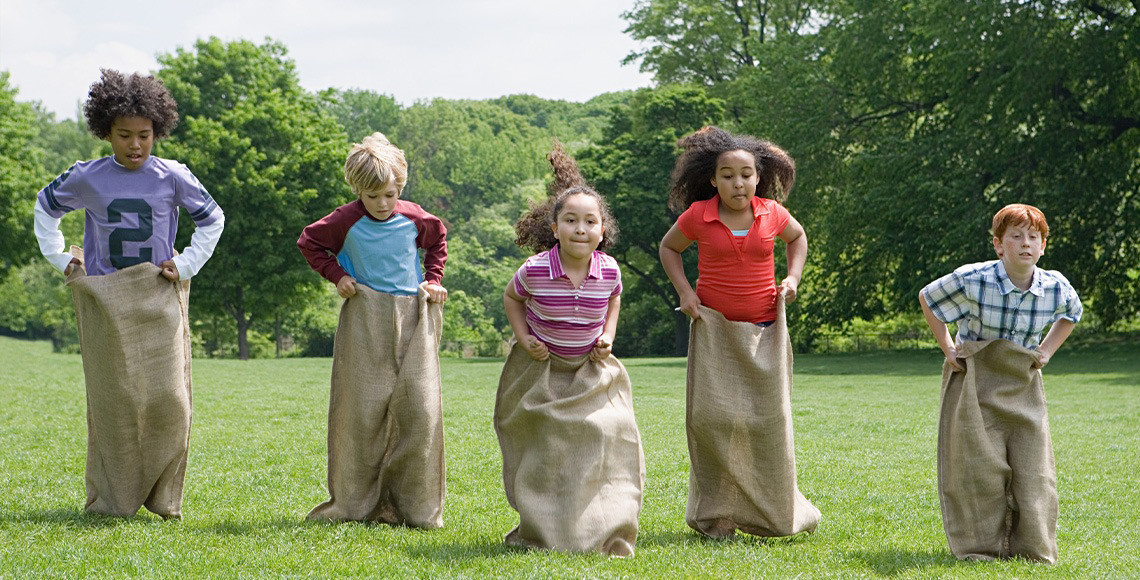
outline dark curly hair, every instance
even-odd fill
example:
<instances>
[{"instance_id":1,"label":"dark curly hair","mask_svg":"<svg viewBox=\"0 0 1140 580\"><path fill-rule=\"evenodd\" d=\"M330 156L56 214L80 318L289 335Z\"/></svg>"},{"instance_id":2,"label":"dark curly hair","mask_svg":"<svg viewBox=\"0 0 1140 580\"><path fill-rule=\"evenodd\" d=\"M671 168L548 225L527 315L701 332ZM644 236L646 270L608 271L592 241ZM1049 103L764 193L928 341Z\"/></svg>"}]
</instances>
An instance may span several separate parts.
<instances>
[{"instance_id":1,"label":"dark curly hair","mask_svg":"<svg viewBox=\"0 0 1140 580\"><path fill-rule=\"evenodd\" d=\"M529 249L537 253L551 249L558 241L551 226L556 223L557 217L570 196L579 194L591 196L597 201L604 233L597 249L603 251L612 247L616 241L619 234L619 228L605 199L595 190L587 184L581 175L576 162L567 154L560 141L555 138L553 149L548 155L555 178L548 188L550 195L545 202L534 207L515 224L516 238L515 242L518 246Z\"/></svg>"},{"instance_id":2,"label":"dark curly hair","mask_svg":"<svg viewBox=\"0 0 1140 580\"><path fill-rule=\"evenodd\" d=\"M155 139L168 136L179 120L176 103L162 82L152 75L143 76L133 72L128 76L111 69L101 69L101 79L91 85L88 98L83 107L88 129L96 138L105 139L110 135L112 123L119 117L143 117L151 120Z\"/></svg>"},{"instance_id":3,"label":"dark curly hair","mask_svg":"<svg viewBox=\"0 0 1140 580\"><path fill-rule=\"evenodd\" d=\"M707 126L680 140L676 144L684 150L676 162L670 176L669 209L681 214L694 202L713 198L719 194L712 182L716 172L718 158L722 153L739 150L751 152L755 158L758 181L756 192L757 197L774 199L782 204L787 198L795 181L795 163L791 156L780 147L768 141L747 135L733 135L715 126Z\"/></svg>"}]
</instances>

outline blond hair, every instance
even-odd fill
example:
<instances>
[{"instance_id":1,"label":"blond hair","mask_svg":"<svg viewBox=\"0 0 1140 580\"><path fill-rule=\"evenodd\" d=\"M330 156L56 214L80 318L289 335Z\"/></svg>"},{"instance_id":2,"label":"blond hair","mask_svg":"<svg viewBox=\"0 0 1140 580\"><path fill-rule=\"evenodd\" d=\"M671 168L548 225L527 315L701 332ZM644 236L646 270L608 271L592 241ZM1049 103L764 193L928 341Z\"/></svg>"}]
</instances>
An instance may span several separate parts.
<instances>
[{"instance_id":1,"label":"blond hair","mask_svg":"<svg viewBox=\"0 0 1140 580\"><path fill-rule=\"evenodd\" d=\"M379 189L394 181L398 192L402 192L407 181L408 171L406 159L403 151L391 143L383 133L377 132L363 139L361 143L355 144L347 157L344 170L346 181L354 193L359 196L361 192Z\"/></svg>"}]
</instances>

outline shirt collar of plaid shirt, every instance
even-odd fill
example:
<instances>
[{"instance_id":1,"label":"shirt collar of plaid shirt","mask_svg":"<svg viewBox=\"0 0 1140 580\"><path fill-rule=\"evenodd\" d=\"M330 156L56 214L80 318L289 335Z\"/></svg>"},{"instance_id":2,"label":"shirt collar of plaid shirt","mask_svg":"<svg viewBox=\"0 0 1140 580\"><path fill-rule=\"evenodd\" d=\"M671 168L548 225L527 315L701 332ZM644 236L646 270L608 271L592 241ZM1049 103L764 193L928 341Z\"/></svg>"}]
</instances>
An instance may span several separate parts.
<instances>
[{"instance_id":1,"label":"shirt collar of plaid shirt","mask_svg":"<svg viewBox=\"0 0 1140 580\"><path fill-rule=\"evenodd\" d=\"M1006 295L1014 291L1022 292L1013 283L1009 277L1003 261L998 258L996 272L998 284L1002 295ZM1046 294L1042 282L1041 269L1034 266L1032 283L1026 291L1031 293L1038 297L1042 297Z\"/></svg>"}]
</instances>

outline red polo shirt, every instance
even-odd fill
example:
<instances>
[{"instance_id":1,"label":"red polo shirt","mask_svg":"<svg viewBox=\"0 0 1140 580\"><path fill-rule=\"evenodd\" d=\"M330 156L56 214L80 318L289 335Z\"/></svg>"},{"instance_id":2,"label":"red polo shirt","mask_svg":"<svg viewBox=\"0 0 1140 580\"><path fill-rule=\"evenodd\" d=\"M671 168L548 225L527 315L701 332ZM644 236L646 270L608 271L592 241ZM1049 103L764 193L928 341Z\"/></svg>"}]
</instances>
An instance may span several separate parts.
<instances>
[{"instance_id":1,"label":"red polo shirt","mask_svg":"<svg viewBox=\"0 0 1140 580\"><path fill-rule=\"evenodd\" d=\"M702 304L721 313L729 320L755 322L773 321L776 316L776 290L773 253L775 239L785 228L790 218L789 211L772 199L753 197L752 204L755 218L742 243L738 243L731 231L718 217L719 196L707 200L693 203L677 220L678 228L686 238L696 241L698 250L698 276L696 292Z\"/></svg>"}]
</instances>

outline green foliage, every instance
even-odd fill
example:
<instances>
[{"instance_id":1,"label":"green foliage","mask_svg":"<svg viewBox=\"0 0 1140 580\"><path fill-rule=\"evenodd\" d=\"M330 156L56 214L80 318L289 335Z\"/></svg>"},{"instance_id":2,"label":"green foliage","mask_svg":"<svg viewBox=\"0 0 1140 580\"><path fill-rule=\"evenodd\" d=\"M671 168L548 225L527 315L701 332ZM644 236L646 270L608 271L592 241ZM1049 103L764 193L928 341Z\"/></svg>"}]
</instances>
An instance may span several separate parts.
<instances>
[{"instance_id":1,"label":"green foliage","mask_svg":"<svg viewBox=\"0 0 1140 580\"><path fill-rule=\"evenodd\" d=\"M623 62L627 64L639 62L641 72L651 72L659 82L693 82L703 84L716 84L732 80L743 72L764 63L764 46L775 41L791 41L818 22L818 10L827 2L796 0L769 0L762 2L724 2L717 0L638 0L633 9L622 15L630 23L625 32L645 47L628 55Z\"/></svg>"},{"instance_id":2,"label":"green foliage","mask_svg":"<svg viewBox=\"0 0 1140 580\"><path fill-rule=\"evenodd\" d=\"M179 49L175 55L160 55L160 75L178 102L183 121L164 146L167 154L186 163L226 212L226 231L207 267L194 279L195 297L191 304L196 316L226 314L236 322L239 358L249 357L246 332L255 323L277 320L315 294L323 279L311 272L295 245L302 228L349 200L341 169L347 149L343 129L329 113L323 112L317 100L301 89L284 47L271 41L259 46L244 40L227 43L213 38L196 43L194 52ZM180 243L188 242L189 224L180 233Z\"/></svg>"},{"instance_id":3,"label":"green foliage","mask_svg":"<svg viewBox=\"0 0 1140 580\"><path fill-rule=\"evenodd\" d=\"M45 260L38 260L21 267L9 270L0 281L0 329L6 329L8 333L30 339L49 339L55 352L78 352L79 346L71 292L63 283L63 276Z\"/></svg>"},{"instance_id":4,"label":"green foliage","mask_svg":"<svg viewBox=\"0 0 1140 580\"><path fill-rule=\"evenodd\" d=\"M34 143L37 136L37 113L35 107L29 104L14 101L18 90L10 85L8 71L0 71L0 248L0 275L4 275L9 269L26 263L35 255L37 246L32 230L35 195L52 178L43 166L44 152Z\"/></svg>"},{"instance_id":5,"label":"green foliage","mask_svg":"<svg viewBox=\"0 0 1140 580\"><path fill-rule=\"evenodd\" d=\"M466 356L502 356L504 338L486 312L483 303L479 298L467 295L463 290L450 291L444 309L441 350L443 355L452 354Z\"/></svg>"},{"instance_id":6,"label":"green foliage","mask_svg":"<svg viewBox=\"0 0 1140 580\"><path fill-rule=\"evenodd\" d=\"M377 132L388 133L396 127L401 108L392 96L378 94L371 91L356 89L342 91L334 88L320 92L319 97L322 107L336 118L344 129L350 143L359 143L365 137Z\"/></svg>"}]
</instances>

